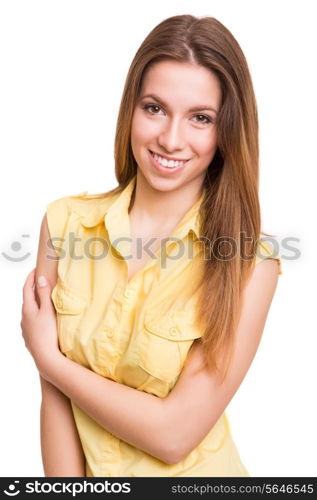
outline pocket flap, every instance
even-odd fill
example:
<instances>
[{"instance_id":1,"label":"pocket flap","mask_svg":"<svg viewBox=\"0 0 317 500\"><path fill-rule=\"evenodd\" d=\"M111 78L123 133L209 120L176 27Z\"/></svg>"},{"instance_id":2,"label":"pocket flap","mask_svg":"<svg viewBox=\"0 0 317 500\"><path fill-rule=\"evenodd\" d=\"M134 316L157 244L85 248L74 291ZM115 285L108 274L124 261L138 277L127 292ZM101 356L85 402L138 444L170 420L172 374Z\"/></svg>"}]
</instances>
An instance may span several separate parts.
<instances>
[{"instance_id":1,"label":"pocket flap","mask_svg":"<svg viewBox=\"0 0 317 500\"><path fill-rule=\"evenodd\" d=\"M58 278L57 282L51 293L51 298L54 304L55 308L58 313L65 314L78 314L82 312L85 308L87 304L88 300L84 297L75 289L70 287L63 282Z\"/></svg>"},{"instance_id":2,"label":"pocket flap","mask_svg":"<svg viewBox=\"0 0 317 500\"><path fill-rule=\"evenodd\" d=\"M145 314L144 324L146 329L151 333L164 338L175 341L183 341L199 338L202 336L202 328L196 324L195 319L192 314L185 312L178 312L176 314L159 318L148 313Z\"/></svg>"}]
</instances>

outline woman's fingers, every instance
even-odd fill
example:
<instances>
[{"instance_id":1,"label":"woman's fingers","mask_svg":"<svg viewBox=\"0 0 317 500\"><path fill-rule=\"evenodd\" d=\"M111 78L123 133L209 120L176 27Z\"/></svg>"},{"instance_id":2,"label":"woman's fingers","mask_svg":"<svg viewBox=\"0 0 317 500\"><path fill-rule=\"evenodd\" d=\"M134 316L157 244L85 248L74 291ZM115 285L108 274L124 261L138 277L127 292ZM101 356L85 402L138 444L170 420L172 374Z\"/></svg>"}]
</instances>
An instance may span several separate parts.
<instances>
[{"instance_id":1,"label":"woman's fingers","mask_svg":"<svg viewBox=\"0 0 317 500\"><path fill-rule=\"evenodd\" d=\"M47 310L54 310L53 305L51 299L51 286L49 281L44 276L40 276L39 278L40 282L37 283L36 286L37 293L40 301L40 309L44 308Z\"/></svg>"},{"instance_id":2,"label":"woman's fingers","mask_svg":"<svg viewBox=\"0 0 317 500\"><path fill-rule=\"evenodd\" d=\"M22 314L36 312L38 311L38 307L35 299L34 290L34 284L35 272L36 268L34 268L28 275L26 279L25 283L23 287L23 299Z\"/></svg>"}]
</instances>

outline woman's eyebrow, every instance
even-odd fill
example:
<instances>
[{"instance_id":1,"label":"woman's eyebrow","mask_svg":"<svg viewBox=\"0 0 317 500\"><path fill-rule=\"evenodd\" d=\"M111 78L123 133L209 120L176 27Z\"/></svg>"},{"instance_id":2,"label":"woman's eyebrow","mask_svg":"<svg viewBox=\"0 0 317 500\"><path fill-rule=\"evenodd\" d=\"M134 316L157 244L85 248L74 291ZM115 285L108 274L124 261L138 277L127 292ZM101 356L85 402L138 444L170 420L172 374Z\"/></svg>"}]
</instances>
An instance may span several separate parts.
<instances>
[{"instance_id":1,"label":"woman's eyebrow","mask_svg":"<svg viewBox=\"0 0 317 500\"><path fill-rule=\"evenodd\" d=\"M208 105L200 105L189 109L189 112L193 112L204 111L209 110L207 111L212 111L217 114L217 110L214 108ZM141 100L145 98L151 98L155 100L160 104L166 108L168 109L168 104L166 103L160 98L155 94L148 94L140 97L140 101Z\"/></svg>"}]
</instances>

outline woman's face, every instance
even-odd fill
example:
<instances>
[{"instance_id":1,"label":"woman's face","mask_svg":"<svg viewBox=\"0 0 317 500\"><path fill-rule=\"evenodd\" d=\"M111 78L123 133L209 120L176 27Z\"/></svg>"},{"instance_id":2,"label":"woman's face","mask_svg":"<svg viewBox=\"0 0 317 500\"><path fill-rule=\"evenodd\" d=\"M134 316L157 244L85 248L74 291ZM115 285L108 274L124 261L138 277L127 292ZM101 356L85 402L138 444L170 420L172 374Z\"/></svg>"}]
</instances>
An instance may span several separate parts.
<instances>
[{"instance_id":1,"label":"woman's face","mask_svg":"<svg viewBox=\"0 0 317 500\"><path fill-rule=\"evenodd\" d=\"M132 121L131 140L132 150L139 169L147 181L153 188L166 191L175 189L189 183L201 186L208 167L213 158L217 148L217 132L216 121L221 101L221 90L220 83L216 75L204 67L195 64L172 61L161 61L150 67L144 76L142 87L134 112Z\"/></svg>"}]
</instances>

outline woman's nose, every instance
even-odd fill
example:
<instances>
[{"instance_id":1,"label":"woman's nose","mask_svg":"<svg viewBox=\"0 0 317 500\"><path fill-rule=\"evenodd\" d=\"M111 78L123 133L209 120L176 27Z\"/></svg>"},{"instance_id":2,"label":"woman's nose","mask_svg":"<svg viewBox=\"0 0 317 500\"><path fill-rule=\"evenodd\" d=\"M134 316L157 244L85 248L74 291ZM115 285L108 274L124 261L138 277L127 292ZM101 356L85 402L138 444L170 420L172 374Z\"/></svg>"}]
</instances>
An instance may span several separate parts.
<instances>
[{"instance_id":1,"label":"woman's nose","mask_svg":"<svg viewBox=\"0 0 317 500\"><path fill-rule=\"evenodd\" d=\"M164 124L160 132L158 139L158 143L168 152L172 152L178 150L185 150L185 135L180 122L176 120L170 120L169 122Z\"/></svg>"}]
</instances>

